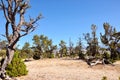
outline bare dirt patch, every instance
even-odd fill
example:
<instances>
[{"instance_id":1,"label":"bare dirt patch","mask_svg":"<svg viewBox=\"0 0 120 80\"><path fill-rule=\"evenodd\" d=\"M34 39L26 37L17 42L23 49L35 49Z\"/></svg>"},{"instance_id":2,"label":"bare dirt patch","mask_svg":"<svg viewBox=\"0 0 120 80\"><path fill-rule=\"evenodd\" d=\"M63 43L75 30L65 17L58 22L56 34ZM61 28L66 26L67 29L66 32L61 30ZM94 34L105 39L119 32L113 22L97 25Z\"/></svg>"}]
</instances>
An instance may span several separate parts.
<instances>
[{"instance_id":1,"label":"bare dirt patch","mask_svg":"<svg viewBox=\"0 0 120 80\"><path fill-rule=\"evenodd\" d=\"M35 61L26 62L27 67L29 71L28 75L26 76L24 76L17 79L24 80L101 80L103 76L105 76L109 79L107 80L120 80L118 79L120 76L120 62L116 62L115 65L116 66L107 65L103 66L105 65L98 65L91 67L93 68L88 67L88 64L87 66L86 62L79 60L75 60L59 59L45 59L41 60L33 60Z\"/></svg>"}]
</instances>

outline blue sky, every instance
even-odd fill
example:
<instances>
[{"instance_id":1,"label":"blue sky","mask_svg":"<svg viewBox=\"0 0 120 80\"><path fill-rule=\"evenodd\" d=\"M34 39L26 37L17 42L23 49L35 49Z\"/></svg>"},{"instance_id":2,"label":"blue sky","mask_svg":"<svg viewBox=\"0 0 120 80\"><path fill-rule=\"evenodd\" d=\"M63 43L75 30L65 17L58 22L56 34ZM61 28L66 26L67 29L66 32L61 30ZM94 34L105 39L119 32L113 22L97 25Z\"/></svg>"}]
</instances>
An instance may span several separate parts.
<instances>
[{"instance_id":1,"label":"blue sky","mask_svg":"<svg viewBox=\"0 0 120 80\"><path fill-rule=\"evenodd\" d=\"M113 27L116 27L119 32L120 30L120 0L30 0L31 7L27 12L27 13L26 17L30 15L32 16L30 17L36 17L40 12L45 17L39 21L38 24L39 24L36 30L32 33L26 36L21 39L20 40L18 44L21 46L26 42L30 42L32 45L32 41L33 35L37 34L39 35L43 34L47 36L51 39L52 39L54 44L59 44L60 40L63 40L68 43L69 42L69 38L76 44L78 37L83 37L83 33L91 32L91 25L94 24L97 26L97 34L99 37L99 33L102 32L103 34L103 23L106 22L110 23ZM0 11L0 22L1 22L0 26L3 26L4 26L3 19L4 18ZM4 34L4 30L2 27L0 29L2 34L3 32ZM4 38L2 37L0 36L0 38Z\"/></svg>"}]
</instances>

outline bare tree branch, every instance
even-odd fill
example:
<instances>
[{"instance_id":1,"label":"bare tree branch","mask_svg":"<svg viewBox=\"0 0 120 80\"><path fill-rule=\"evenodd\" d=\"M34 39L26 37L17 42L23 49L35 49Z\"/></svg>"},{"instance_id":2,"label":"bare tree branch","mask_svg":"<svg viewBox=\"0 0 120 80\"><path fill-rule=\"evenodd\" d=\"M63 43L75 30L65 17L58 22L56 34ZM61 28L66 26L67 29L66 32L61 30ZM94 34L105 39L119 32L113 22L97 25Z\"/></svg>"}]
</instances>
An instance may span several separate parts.
<instances>
[{"instance_id":1,"label":"bare tree branch","mask_svg":"<svg viewBox=\"0 0 120 80\"><path fill-rule=\"evenodd\" d=\"M33 25L35 23L42 18L43 18L42 15L43 14L39 14L37 18L33 21L31 21Z\"/></svg>"},{"instance_id":2,"label":"bare tree branch","mask_svg":"<svg viewBox=\"0 0 120 80\"><path fill-rule=\"evenodd\" d=\"M13 15L14 15L18 12L19 2L18 0L14 0L15 4Z\"/></svg>"},{"instance_id":3,"label":"bare tree branch","mask_svg":"<svg viewBox=\"0 0 120 80\"><path fill-rule=\"evenodd\" d=\"M36 27L32 27L32 28L22 32L26 32L19 37L21 37L25 36L30 33L34 31Z\"/></svg>"},{"instance_id":4,"label":"bare tree branch","mask_svg":"<svg viewBox=\"0 0 120 80\"><path fill-rule=\"evenodd\" d=\"M12 23L14 20L12 17L13 17L12 14L13 16L12 11L13 11L12 8L12 0L8 0L8 11L7 9L8 13L8 16Z\"/></svg>"},{"instance_id":5,"label":"bare tree branch","mask_svg":"<svg viewBox=\"0 0 120 80\"><path fill-rule=\"evenodd\" d=\"M22 25L23 25L24 19L24 15L22 14L20 14L20 20L18 25L17 26L20 30Z\"/></svg>"},{"instance_id":6,"label":"bare tree branch","mask_svg":"<svg viewBox=\"0 0 120 80\"><path fill-rule=\"evenodd\" d=\"M3 10L4 15L7 21L10 22L11 22L11 21L7 15L6 8L4 3L3 0L1 0L1 5L0 5L2 10Z\"/></svg>"},{"instance_id":7,"label":"bare tree branch","mask_svg":"<svg viewBox=\"0 0 120 80\"><path fill-rule=\"evenodd\" d=\"M8 41L9 42L10 42L9 37L9 33L8 29L9 25L9 22L7 21L5 26L6 28L6 37Z\"/></svg>"},{"instance_id":8,"label":"bare tree branch","mask_svg":"<svg viewBox=\"0 0 120 80\"><path fill-rule=\"evenodd\" d=\"M30 22L26 22L24 21L23 25L25 28L20 30L23 32L25 32L25 33L21 35L21 37L26 35L34 31L36 27L34 25L38 20L42 18L42 17L41 13L35 20L31 18L30 17Z\"/></svg>"},{"instance_id":9,"label":"bare tree branch","mask_svg":"<svg viewBox=\"0 0 120 80\"><path fill-rule=\"evenodd\" d=\"M0 34L1 36L6 37L4 34Z\"/></svg>"}]
</instances>

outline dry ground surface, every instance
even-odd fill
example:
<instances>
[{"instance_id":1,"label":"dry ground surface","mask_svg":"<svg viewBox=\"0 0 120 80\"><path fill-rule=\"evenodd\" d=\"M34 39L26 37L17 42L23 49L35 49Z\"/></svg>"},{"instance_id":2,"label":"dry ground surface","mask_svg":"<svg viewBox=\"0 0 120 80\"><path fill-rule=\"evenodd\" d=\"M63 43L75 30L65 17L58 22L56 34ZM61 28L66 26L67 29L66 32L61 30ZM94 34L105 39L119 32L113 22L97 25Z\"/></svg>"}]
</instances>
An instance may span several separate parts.
<instances>
[{"instance_id":1,"label":"dry ground surface","mask_svg":"<svg viewBox=\"0 0 120 80\"><path fill-rule=\"evenodd\" d=\"M101 80L103 76L106 76L107 78L107 80L119 80L120 74L120 61L116 62L115 65L116 66L106 65L105 66L100 64L92 67L93 68L88 67L88 64L87 66L86 62L79 60L63 59L43 59L41 60L35 60L27 62L26 63L27 67L29 71L28 75L27 76L23 76L18 78L20 80Z\"/></svg>"}]
</instances>

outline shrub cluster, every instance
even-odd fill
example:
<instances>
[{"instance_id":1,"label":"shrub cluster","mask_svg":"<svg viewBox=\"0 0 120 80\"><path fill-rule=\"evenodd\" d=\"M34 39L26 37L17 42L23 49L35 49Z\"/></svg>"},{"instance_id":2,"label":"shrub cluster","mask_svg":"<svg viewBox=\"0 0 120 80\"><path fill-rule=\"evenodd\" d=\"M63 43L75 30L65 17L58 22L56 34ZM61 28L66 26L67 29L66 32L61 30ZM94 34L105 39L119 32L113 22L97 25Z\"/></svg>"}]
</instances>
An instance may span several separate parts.
<instances>
[{"instance_id":1,"label":"shrub cluster","mask_svg":"<svg viewBox=\"0 0 120 80\"><path fill-rule=\"evenodd\" d=\"M14 56L11 63L9 64L8 65L6 69L7 73L10 77L16 77L20 76L27 75L28 71L27 72L26 66L22 60L19 56L19 53L17 52L15 52Z\"/></svg>"}]
</instances>

